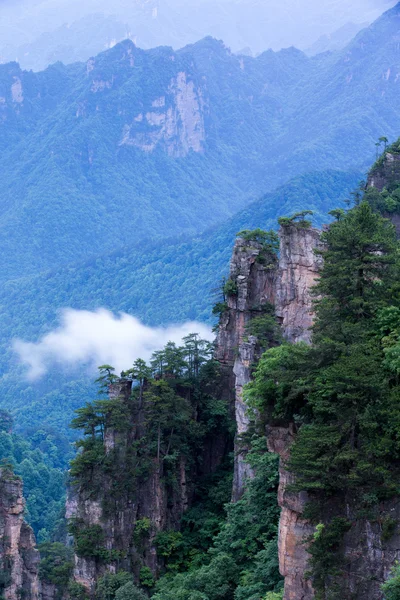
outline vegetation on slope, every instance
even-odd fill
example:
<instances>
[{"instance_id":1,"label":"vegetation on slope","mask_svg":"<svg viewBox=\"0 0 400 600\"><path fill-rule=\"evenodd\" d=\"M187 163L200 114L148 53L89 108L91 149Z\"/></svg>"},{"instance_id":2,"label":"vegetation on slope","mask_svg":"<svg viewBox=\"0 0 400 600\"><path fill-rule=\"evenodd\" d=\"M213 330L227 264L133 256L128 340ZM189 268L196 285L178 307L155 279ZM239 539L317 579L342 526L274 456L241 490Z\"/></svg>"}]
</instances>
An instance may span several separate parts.
<instances>
[{"instance_id":1,"label":"vegetation on slope","mask_svg":"<svg viewBox=\"0 0 400 600\"><path fill-rule=\"evenodd\" d=\"M213 319L210 308L215 299L213 290L218 287L228 268L233 240L238 231L257 228L261 224L265 229L276 228L278 216L309 208L314 212L314 225L319 226L329 219L328 212L337 205L342 206L360 179L361 174L327 171L299 177L276 191L268 194L221 226L195 238L184 238L156 244L149 242L101 256L84 263L54 270L39 276L10 281L0 288L0 346L3 350L0 359L0 371L4 374L0 380L0 405L12 411L19 431L28 431L32 426L56 428L62 433L69 436L68 426L76 409L94 397L96 390L86 370L77 373L52 371L40 382L26 382L24 370L16 363L9 341L16 336L32 343L58 325L59 310L67 306L75 309L94 310L104 307L116 312L122 311L137 316L150 326L195 320L212 323Z\"/></svg>"},{"instance_id":2,"label":"vegetation on slope","mask_svg":"<svg viewBox=\"0 0 400 600\"><path fill-rule=\"evenodd\" d=\"M341 567L339 552L341 538L352 526L346 519L345 502L357 498L358 509L373 519L379 518L380 502L397 495L400 472L400 447L398 437L400 414L399 396L400 347L399 245L393 224L378 214L364 198L351 211L336 213L338 220L322 235L327 248L322 251L324 263L315 292L316 318L311 346L285 343L266 352L258 364L254 379L247 390L249 405L254 411L254 418L278 423L295 421L299 428L296 441L292 448L289 468L296 476L295 489L308 491L312 499L308 513L317 522L324 517L323 508L334 495L344 511L331 520L329 527L321 526L310 547L313 581L318 597L325 598L326 585L331 589L335 585L332 576L340 577Z\"/></svg>"},{"instance_id":3,"label":"vegetation on slope","mask_svg":"<svg viewBox=\"0 0 400 600\"><path fill-rule=\"evenodd\" d=\"M232 482L232 464L227 454L217 471L202 476L198 461L205 443L210 436L231 436L232 428L227 405L218 397L218 368L210 356L208 346L195 336L189 336L181 349L169 343L163 351L155 353L150 366L138 360L132 369L123 374L136 382L131 398L124 404L120 399L96 401L78 410L72 427L83 429L86 436L77 443L81 451L70 465L73 482L102 503L105 514L109 514L114 502L126 497L131 502L140 487L155 465L162 470L162 479L168 487L171 502L179 457L184 455L190 484L195 486L192 505L183 517L179 531L171 529L159 532L155 539L160 565L164 564L161 579L156 583L150 571L144 565L140 570L140 577L135 580L122 570L118 580L112 576L98 580L96 598L102 598L102 585L112 586L112 597L117 598L118 590L128 583L148 589L156 600L167 600L171 598L194 599L201 593L203 600L254 600L267 592L280 590L282 586L277 563L277 524L279 512L276 498L278 478L276 457L266 452L266 440L262 437L254 437L249 459L257 474L241 500L235 504L229 504ZM106 563L127 556L121 548L105 549L102 526L91 527L77 520L71 520L70 525L78 555ZM121 463L121 451L105 451L103 436L108 427L128 439L136 430L135 439L127 444L131 451ZM139 555L153 527L151 519L140 519L136 524L134 534ZM101 380L106 386L117 379L110 367L106 366L101 371ZM103 497L109 479L113 485Z\"/></svg>"},{"instance_id":4,"label":"vegetation on slope","mask_svg":"<svg viewBox=\"0 0 400 600\"><path fill-rule=\"evenodd\" d=\"M55 431L51 432L35 429L29 439L12 432L13 422L11 415L4 410L0 410L0 460L4 464L9 465L12 471L22 478L24 486L24 496L26 500L26 507L25 518L32 527L39 542L44 540L57 533L57 527L63 527L63 522L65 499L65 487L66 477L65 472L69 459L73 455L68 443Z\"/></svg>"}]
</instances>

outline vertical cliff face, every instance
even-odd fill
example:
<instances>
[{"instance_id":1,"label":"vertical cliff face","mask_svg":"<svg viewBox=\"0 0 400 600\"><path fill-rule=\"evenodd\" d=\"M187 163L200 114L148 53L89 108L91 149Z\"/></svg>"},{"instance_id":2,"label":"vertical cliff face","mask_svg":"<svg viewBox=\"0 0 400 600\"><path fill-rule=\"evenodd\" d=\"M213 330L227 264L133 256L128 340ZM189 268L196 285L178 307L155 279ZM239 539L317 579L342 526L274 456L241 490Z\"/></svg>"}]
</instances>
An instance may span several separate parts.
<instances>
[{"instance_id":1,"label":"vertical cliff face","mask_svg":"<svg viewBox=\"0 0 400 600\"><path fill-rule=\"evenodd\" d=\"M288 340L294 342L302 340L309 341L312 322L312 299L310 290L317 276L321 260L313 251L321 247L320 232L311 228L303 228L294 224L282 228L279 234L280 240L280 258L276 258L259 243L242 239L236 241L231 262L229 279L237 293L227 296L227 309L221 318L217 341L216 358L233 374L232 383L235 389L235 411L237 430L233 500L237 500L242 495L246 479L252 476L251 468L245 461L245 450L240 442L240 436L246 432L249 424L243 399L243 387L250 381L252 369L260 356L261 350L257 338L248 334L248 326L253 319L263 313L266 307L273 305L284 336Z\"/></svg>"},{"instance_id":2,"label":"vertical cliff face","mask_svg":"<svg viewBox=\"0 0 400 600\"><path fill-rule=\"evenodd\" d=\"M282 228L280 234L280 247L279 270L276 279L276 299L275 304L276 314L281 324L284 337L291 342L310 341L313 320L311 288L314 284L321 266L321 257L314 252L321 249L320 233L317 229L299 227L294 224Z\"/></svg>"},{"instance_id":3,"label":"vertical cliff face","mask_svg":"<svg viewBox=\"0 0 400 600\"><path fill-rule=\"evenodd\" d=\"M163 444L163 421L159 411L176 410L173 405L155 407L157 389L161 390L163 402L180 390L185 400L190 391L183 385L181 390L169 388L166 380L153 380L151 384L144 378L142 383L132 394L132 381L122 379L109 386L108 415L102 433L89 438L86 449L89 463L95 451L97 460L85 466L80 475L76 474L68 494L66 513L74 537L75 549L74 581L85 587L93 597L99 577L122 570L133 574L136 583L140 584L145 573L147 578L158 575L164 559L157 554L157 537L160 532L178 531L184 514L193 500L196 478L215 472L232 447L223 432L215 431L217 435L203 438L201 457L193 457L190 445L173 446L174 426L168 431L167 450ZM184 411L191 403L183 403L178 406ZM182 415L178 415L182 426Z\"/></svg>"},{"instance_id":4,"label":"vertical cliff face","mask_svg":"<svg viewBox=\"0 0 400 600\"><path fill-rule=\"evenodd\" d=\"M243 493L246 479L253 476L251 469L245 459L246 450L240 447L240 436L246 432L249 424L243 400L243 387L250 381L252 368L260 353L256 337L250 336L247 328L252 319L263 311L266 306L274 302L276 279L278 264L276 258L271 256L269 252L264 250L262 244L238 239L235 244L231 262L229 279L233 284L234 293L228 294L227 303L227 308L221 317L217 340L216 357L225 368L228 374L227 380L234 388L234 402L237 433L235 452L235 466L232 499L236 502Z\"/></svg>"},{"instance_id":5,"label":"vertical cliff face","mask_svg":"<svg viewBox=\"0 0 400 600\"><path fill-rule=\"evenodd\" d=\"M24 512L25 504L22 492L22 481L3 467L0 471L0 592L6 600L17 600L22 597L28 600L39 600L40 587L38 575L39 555L35 547L35 538L32 530L24 520Z\"/></svg>"},{"instance_id":6,"label":"vertical cliff face","mask_svg":"<svg viewBox=\"0 0 400 600\"><path fill-rule=\"evenodd\" d=\"M310 341L313 317L311 289L315 283L321 264L321 258L315 251L321 249L320 232L315 229L305 229L293 225L282 228L280 236L280 252L279 271L276 281L276 314L280 321L284 337L291 342ZM289 486L293 483L293 477L285 467L295 435L295 426L291 424L288 428L272 427L267 430L268 449L280 456L280 471L278 500L281 510L278 545L280 570L285 579L285 600L307 600L315 597L310 581L305 578L309 556L304 540L313 533L314 527L307 521L301 517L308 499L306 494L295 494L288 491Z\"/></svg>"},{"instance_id":7,"label":"vertical cliff face","mask_svg":"<svg viewBox=\"0 0 400 600\"><path fill-rule=\"evenodd\" d=\"M232 370L235 389L235 407L237 434L233 499L237 500L243 492L247 477L252 477L251 467L246 463L246 453L240 442L240 436L246 432L249 424L243 399L243 388L250 380L253 367L260 355L260 348L256 337L248 335L248 324L268 305L274 305L277 319L281 326L283 336L290 342L309 341L311 336L310 328L313 322L311 289L317 278L322 259L314 252L322 247L318 230L293 224L280 228L280 256L276 260L264 256L262 245L238 239L234 248L230 271L230 279L236 284L237 294L228 297L228 310L222 315L217 343L217 359ZM281 457L280 471L279 502L282 510L280 523L279 550L280 571L285 578L285 600L295 600L313 598L312 586L304 577L309 557L304 541L314 530L311 524L301 517L307 500L306 496L287 492L292 479L285 466L295 434L295 429L293 425L287 428L268 428L268 449Z\"/></svg>"}]
</instances>

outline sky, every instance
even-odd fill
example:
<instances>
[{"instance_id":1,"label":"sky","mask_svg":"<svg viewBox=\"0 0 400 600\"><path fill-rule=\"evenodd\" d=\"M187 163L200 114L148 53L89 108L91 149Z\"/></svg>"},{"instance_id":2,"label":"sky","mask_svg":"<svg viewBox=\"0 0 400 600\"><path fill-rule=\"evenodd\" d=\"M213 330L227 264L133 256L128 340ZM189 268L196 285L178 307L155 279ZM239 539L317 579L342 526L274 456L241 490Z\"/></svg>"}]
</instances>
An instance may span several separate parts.
<instances>
[{"instance_id":1,"label":"sky","mask_svg":"<svg viewBox=\"0 0 400 600\"><path fill-rule=\"evenodd\" d=\"M35 43L41 35L53 32L66 23L70 26L79 19L98 12L107 15L116 15L117 20L127 25L138 45L144 48L167 44L178 48L208 35L221 39L236 52L248 46L255 54L271 48L275 50L293 45L302 49L308 48L322 35L329 35L350 22L361 24L372 22L383 12L395 4L393 0L295 0L45 0L0 0L0 56L6 59L15 58L23 59L24 55L38 51L33 48L25 48L26 44ZM81 44L86 45L88 36L96 38L96 30L89 30L82 35ZM108 44L103 31L97 45L102 50ZM120 28L116 35L111 24L108 38L121 37ZM80 40L75 37L71 44L79 46ZM60 43L69 44L61 35Z\"/></svg>"}]
</instances>

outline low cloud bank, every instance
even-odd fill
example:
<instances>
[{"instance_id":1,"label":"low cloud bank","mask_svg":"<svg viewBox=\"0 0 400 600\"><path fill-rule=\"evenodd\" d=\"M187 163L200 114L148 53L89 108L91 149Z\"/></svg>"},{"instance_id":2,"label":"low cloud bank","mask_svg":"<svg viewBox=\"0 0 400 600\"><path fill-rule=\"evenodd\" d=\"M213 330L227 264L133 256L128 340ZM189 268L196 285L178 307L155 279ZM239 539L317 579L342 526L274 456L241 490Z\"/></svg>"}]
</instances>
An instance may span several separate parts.
<instances>
[{"instance_id":1,"label":"low cloud bank","mask_svg":"<svg viewBox=\"0 0 400 600\"><path fill-rule=\"evenodd\" d=\"M117 373L130 367L137 358L149 359L154 351L162 349L169 340L180 345L183 337L191 333L197 333L204 339L213 340L212 328L197 322L188 322L180 325L152 328L146 326L136 318L124 313L116 315L106 309L100 309L94 312L65 309L62 313L60 326L36 343L31 343L18 339L13 341L13 348L28 369L28 378L32 380L42 377L50 368L58 365L72 367L82 365L94 368L102 364L110 364L116 368Z\"/></svg>"}]
</instances>

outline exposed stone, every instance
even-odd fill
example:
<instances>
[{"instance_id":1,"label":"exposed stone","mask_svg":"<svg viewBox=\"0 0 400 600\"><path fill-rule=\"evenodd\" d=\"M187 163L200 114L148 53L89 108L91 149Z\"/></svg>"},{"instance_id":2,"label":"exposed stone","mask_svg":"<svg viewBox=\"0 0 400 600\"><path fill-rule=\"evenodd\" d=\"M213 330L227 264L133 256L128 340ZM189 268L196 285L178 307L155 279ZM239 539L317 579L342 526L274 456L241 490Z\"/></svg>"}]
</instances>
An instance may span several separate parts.
<instances>
[{"instance_id":1,"label":"exposed stone","mask_svg":"<svg viewBox=\"0 0 400 600\"><path fill-rule=\"evenodd\" d=\"M273 303L275 295L275 281L277 269L277 261L271 256L266 256L266 264L258 259L264 254L262 245L255 242L247 242L242 239L237 239L235 245L230 267L230 278L237 287L237 294L227 297L228 309L221 317L216 346L216 358L222 365L233 373L233 382L235 390L235 412L237 431L235 453L235 465L232 498L235 502L243 494L246 480L253 476L251 468L246 461L246 450L241 447L240 436L247 431L249 423L243 398L243 387L250 381L253 364L259 356L259 350L256 338L248 335L247 327L254 316L258 315L267 304Z\"/></svg>"},{"instance_id":2,"label":"exposed stone","mask_svg":"<svg viewBox=\"0 0 400 600\"><path fill-rule=\"evenodd\" d=\"M299 227L295 225L282 228L280 232L280 249L279 274L277 278L276 301L276 313L282 325L283 333L286 339L292 342L305 341L310 341L311 333L310 328L313 322L312 299L310 292L315 282L322 264L322 258L314 251L323 248L320 239L320 233L317 229Z\"/></svg>"},{"instance_id":3,"label":"exposed stone","mask_svg":"<svg viewBox=\"0 0 400 600\"><path fill-rule=\"evenodd\" d=\"M180 72L171 82L168 89L168 95L154 99L145 115L141 113L133 119L133 123L124 126L120 145L136 146L146 152L153 152L158 145L162 144L170 156L179 157L184 157L191 151L198 153L202 152L205 139L204 112L204 104L201 90L195 88L194 82L189 80L186 72ZM138 123L146 122L146 127L139 126Z\"/></svg>"},{"instance_id":4,"label":"exposed stone","mask_svg":"<svg viewBox=\"0 0 400 600\"><path fill-rule=\"evenodd\" d=\"M40 558L35 546L35 539L32 529L24 522L24 514L25 504L22 493L22 481L5 469L0 469L0 568L5 580L5 587L0 590L6 600L19 600L22 596L29 600L39 600L40 586L38 575L39 562Z\"/></svg>"},{"instance_id":5,"label":"exposed stone","mask_svg":"<svg viewBox=\"0 0 400 600\"><path fill-rule=\"evenodd\" d=\"M394 153L386 152L381 164L378 166L372 169L368 177L367 182L368 187L373 187L381 191L392 181L400 181L400 154Z\"/></svg>"},{"instance_id":6,"label":"exposed stone","mask_svg":"<svg viewBox=\"0 0 400 600\"><path fill-rule=\"evenodd\" d=\"M236 240L230 267L230 278L236 285L238 294L228 297L228 309L221 317L217 340L216 358L225 366L233 370L235 391L235 410L237 430L237 440L235 456L235 469L232 499L237 500L243 493L246 479L252 476L252 471L245 459L246 452L240 449L240 436L247 431L249 423L243 398L243 388L251 379L252 368L260 355L260 349L256 338L248 335L247 329L251 320L261 312L266 305L274 305L276 314L281 325L283 334L288 340L294 342L302 340L309 341L312 322L312 299L310 289L316 280L321 263L321 259L313 250L321 248L320 231L310 228L302 228L294 225L280 229L280 253L279 260L275 260L270 256L263 256L263 248L261 244L240 239Z\"/></svg>"},{"instance_id":7,"label":"exposed stone","mask_svg":"<svg viewBox=\"0 0 400 600\"><path fill-rule=\"evenodd\" d=\"M11 94L13 102L19 104L23 103L24 100L22 83L20 78L15 76L14 78L14 82L11 87Z\"/></svg>"}]
</instances>

